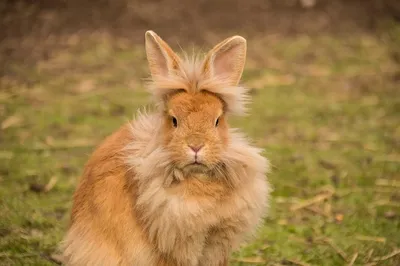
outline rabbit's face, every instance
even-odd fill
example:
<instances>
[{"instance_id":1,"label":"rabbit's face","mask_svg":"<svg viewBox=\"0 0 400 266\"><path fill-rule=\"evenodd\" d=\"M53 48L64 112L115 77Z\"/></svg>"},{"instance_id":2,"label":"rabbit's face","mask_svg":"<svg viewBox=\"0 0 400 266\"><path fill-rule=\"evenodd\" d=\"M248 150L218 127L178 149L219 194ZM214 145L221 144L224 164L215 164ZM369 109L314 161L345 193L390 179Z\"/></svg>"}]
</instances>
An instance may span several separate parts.
<instances>
[{"instance_id":1,"label":"rabbit's face","mask_svg":"<svg viewBox=\"0 0 400 266\"><path fill-rule=\"evenodd\" d=\"M200 60L196 56L192 58L186 57L184 61L174 52L168 44L152 31L147 31L145 37L146 53L152 78L149 87L160 107L164 109L163 132L160 132L164 142L163 146L171 154L170 158L173 167L195 171L205 172L210 170L221 171L229 139L228 126L226 121L225 112L242 112L246 101L245 90L238 86L244 67L246 55L246 41L243 37L237 36L229 37L218 44L205 55L204 59Z\"/></svg>"},{"instance_id":2,"label":"rabbit's face","mask_svg":"<svg viewBox=\"0 0 400 266\"><path fill-rule=\"evenodd\" d=\"M173 161L179 168L184 169L203 170L212 169L219 161L228 141L228 127L224 113L224 105L221 99L215 95L207 92L203 92L192 94L184 92L178 92L170 97L167 101L164 117L165 145L169 152L171 152Z\"/></svg>"}]
</instances>

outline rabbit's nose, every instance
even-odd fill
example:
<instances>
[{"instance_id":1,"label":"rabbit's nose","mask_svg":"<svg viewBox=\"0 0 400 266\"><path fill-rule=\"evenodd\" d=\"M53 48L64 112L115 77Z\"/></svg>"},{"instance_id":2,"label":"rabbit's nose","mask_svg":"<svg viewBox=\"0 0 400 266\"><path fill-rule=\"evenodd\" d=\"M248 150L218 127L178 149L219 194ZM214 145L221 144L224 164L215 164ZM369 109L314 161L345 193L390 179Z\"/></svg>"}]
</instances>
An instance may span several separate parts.
<instances>
[{"instance_id":1,"label":"rabbit's nose","mask_svg":"<svg viewBox=\"0 0 400 266\"><path fill-rule=\"evenodd\" d=\"M205 145L196 145L198 146L193 145L189 145L189 146L196 154L199 150L200 152L200 149Z\"/></svg>"}]
</instances>

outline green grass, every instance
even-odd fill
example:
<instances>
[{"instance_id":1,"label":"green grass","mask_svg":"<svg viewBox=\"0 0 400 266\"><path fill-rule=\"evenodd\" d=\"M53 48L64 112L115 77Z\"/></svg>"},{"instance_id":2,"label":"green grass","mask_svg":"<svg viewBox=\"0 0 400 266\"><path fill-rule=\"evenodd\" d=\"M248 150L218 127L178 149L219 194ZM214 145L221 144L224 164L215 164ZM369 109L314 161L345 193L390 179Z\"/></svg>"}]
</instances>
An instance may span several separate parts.
<instances>
[{"instance_id":1,"label":"green grass","mask_svg":"<svg viewBox=\"0 0 400 266\"><path fill-rule=\"evenodd\" d=\"M364 35L344 37L333 36L280 38L253 41L267 48L261 57L265 60L262 68L250 59L242 80L255 88L250 116L231 120L232 124L243 129L265 152L273 165L269 180L274 188L270 212L256 238L232 256L232 265L346 265L354 254L358 254L353 265L365 265L369 252L373 251L369 262L400 248L400 94L398 65L392 57L400 43L388 31L378 35ZM104 40L67 48L33 67L18 65L12 66L16 75L2 78L0 94L0 120L5 128L0 130L0 265L53 265L48 256L53 253L67 226L71 201L77 178L94 147L105 137L133 116L137 108L148 104L150 99L140 79L146 77L147 68L142 47L119 46L117 40ZM294 211L290 209L302 202L327 193L333 194L325 200ZM46 184L55 177L57 182L49 192L35 192L31 184ZM376 265L400 265L400 254L376 263ZM386 180L398 182L391 187L380 183ZM342 250L348 262L343 259L337 249Z\"/></svg>"}]
</instances>

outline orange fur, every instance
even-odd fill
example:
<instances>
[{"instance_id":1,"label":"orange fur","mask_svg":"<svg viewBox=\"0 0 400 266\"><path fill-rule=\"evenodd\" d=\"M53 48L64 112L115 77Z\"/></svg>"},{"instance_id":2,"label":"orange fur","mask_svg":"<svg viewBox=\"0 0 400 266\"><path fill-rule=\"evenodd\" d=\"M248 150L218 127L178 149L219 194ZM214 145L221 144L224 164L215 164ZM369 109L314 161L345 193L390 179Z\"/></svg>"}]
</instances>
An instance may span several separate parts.
<instances>
[{"instance_id":1,"label":"orange fur","mask_svg":"<svg viewBox=\"0 0 400 266\"><path fill-rule=\"evenodd\" d=\"M146 50L153 78L150 88L156 98L159 110L153 114L139 113L136 120L123 126L105 140L95 151L87 163L74 195L70 226L62 244L63 252L67 265L213 266L228 265L230 253L243 241L256 230L267 210L270 190L265 175L268 170L268 160L260 154L261 150L251 146L237 130L228 128L227 115L232 111L243 110L245 90L237 84L244 66L245 40L240 37L232 37L217 45L205 58L203 62L181 60L163 40L150 30L146 35Z\"/></svg>"}]
</instances>

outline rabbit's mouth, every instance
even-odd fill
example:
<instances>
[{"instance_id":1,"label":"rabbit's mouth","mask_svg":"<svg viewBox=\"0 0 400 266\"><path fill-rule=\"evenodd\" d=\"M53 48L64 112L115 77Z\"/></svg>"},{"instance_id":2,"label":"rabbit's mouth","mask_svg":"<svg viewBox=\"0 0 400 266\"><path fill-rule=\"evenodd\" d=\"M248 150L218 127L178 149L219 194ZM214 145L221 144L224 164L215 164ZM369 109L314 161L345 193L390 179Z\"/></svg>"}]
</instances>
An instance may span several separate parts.
<instances>
[{"instance_id":1,"label":"rabbit's mouth","mask_svg":"<svg viewBox=\"0 0 400 266\"><path fill-rule=\"evenodd\" d=\"M204 166L206 166L206 165L200 162L196 161L193 162L188 165L191 165Z\"/></svg>"},{"instance_id":2,"label":"rabbit's mouth","mask_svg":"<svg viewBox=\"0 0 400 266\"><path fill-rule=\"evenodd\" d=\"M195 161L187 165L190 166L202 166L206 167L206 165L205 164L198 161Z\"/></svg>"},{"instance_id":3,"label":"rabbit's mouth","mask_svg":"<svg viewBox=\"0 0 400 266\"><path fill-rule=\"evenodd\" d=\"M194 161L194 162L187 164L185 168L186 168L190 171L199 171L197 170L205 171L203 170L208 169L207 165L198 161Z\"/></svg>"}]
</instances>

